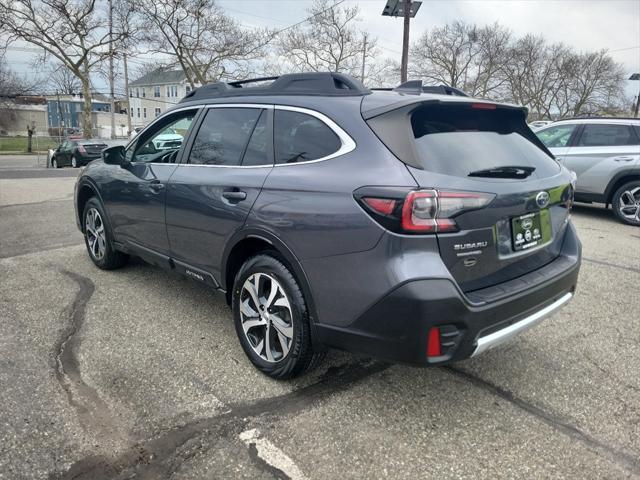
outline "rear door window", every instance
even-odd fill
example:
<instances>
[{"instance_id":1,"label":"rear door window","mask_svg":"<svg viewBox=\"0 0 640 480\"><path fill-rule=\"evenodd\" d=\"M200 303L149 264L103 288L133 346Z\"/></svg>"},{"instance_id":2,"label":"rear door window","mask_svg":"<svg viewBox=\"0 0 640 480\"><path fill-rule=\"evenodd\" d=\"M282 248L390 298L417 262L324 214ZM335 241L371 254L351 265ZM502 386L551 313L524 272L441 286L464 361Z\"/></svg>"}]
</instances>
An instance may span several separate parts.
<instances>
[{"instance_id":1,"label":"rear door window","mask_svg":"<svg viewBox=\"0 0 640 480\"><path fill-rule=\"evenodd\" d=\"M598 147L621 146L633 145L637 143L630 126L618 124L586 124L578 141L577 146L584 147Z\"/></svg>"},{"instance_id":2,"label":"rear door window","mask_svg":"<svg viewBox=\"0 0 640 480\"><path fill-rule=\"evenodd\" d=\"M211 108L207 112L205 117L201 124L193 144L189 158L189 163L193 164L225 166L241 166L242 159L251 137L262 113L262 109L252 108Z\"/></svg>"},{"instance_id":3,"label":"rear door window","mask_svg":"<svg viewBox=\"0 0 640 480\"><path fill-rule=\"evenodd\" d=\"M552 176L559 171L559 166L545 151L535 136L527 126L521 111L504 109L475 109L467 105L456 106L444 105L435 105L417 108L411 115L411 126L418 156L418 161L425 170L448 175L464 177L475 171L511 166L522 166L535 168L533 176L540 177Z\"/></svg>"},{"instance_id":4,"label":"rear door window","mask_svg":"<svg viewBox=\"0 0 640 480\"><path fill-rule=\"evenodd\" d=\"M285 110L276 110L274 120L274 134L275 160L277 164L286 164L321 159L334 153L341 148L341 141L334 131L318 118L304 113Z\"/></svg>"}]
</instances>

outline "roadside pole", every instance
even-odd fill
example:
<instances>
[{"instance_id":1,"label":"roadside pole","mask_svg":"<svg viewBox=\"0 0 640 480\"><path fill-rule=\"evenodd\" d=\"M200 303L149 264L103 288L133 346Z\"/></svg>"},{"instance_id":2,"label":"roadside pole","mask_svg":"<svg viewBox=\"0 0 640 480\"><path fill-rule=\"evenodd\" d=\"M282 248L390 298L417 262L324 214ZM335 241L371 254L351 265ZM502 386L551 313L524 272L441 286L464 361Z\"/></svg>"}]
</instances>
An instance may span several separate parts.
<instances>
[{"instance_id":1,"label":"roadside pole","mask_svg":"<svg viewBox=\"0 0 640 480\"><path fill-rule=\"evenodd\" d=\"M410 10L411 0L404 0L403 14L404 18L403 37L402 55L401 62L401 83L406 82L408 77L408 56L409 42L410 18Z\"/></svg>"},{"instance_id":2,"label":"roadside pole","mask_svg":"<svg viewBox=\"0 0 640 480\"><path fill-rule=\"evenodd\" d=\"M123 54L124 64L124 86L126 98L127 106L127 126L128 124L127 139L131 136L132 131L131 116L131 108L129 90L128 73L127 54L125 53Z\"/></svg>"},{"instance_id":3,"label":"roadside pole","mask_svg":"<svg viewBox=\"0 0 640 480\"><path fill-rule=\"evenodd\" d=\"M116 138L115 125L115 109L114 86L114 61L113 38L113 7L112 0L109 0L109 76L110 98L111 133L110 138L115 139Z\"/></svg>"}]
</instances>

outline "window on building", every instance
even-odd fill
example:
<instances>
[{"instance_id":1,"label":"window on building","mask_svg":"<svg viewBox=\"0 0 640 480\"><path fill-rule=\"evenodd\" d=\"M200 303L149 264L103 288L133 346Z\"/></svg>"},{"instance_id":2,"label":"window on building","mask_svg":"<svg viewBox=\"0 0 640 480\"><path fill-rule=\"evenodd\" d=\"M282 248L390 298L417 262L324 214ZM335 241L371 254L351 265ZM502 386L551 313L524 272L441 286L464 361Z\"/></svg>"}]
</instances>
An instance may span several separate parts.
<instances>
[{"instance_id":1,"label":"window on building","mask_svg":"<svg viewBox=\"0 0 640 480\"><path fill-rule=\"evenodd\" d=\"M141 114L140 116L141 113L140 110L141 110L138 106L137 111L137 118L140 118Z\"/></svg>"},{"instance_id":2,"label":"window on building","mask_svg":"<svg viewBox=\"0 0 640 480\"><path fill-rule=\"evenodd\" d=\"M131 110L131 116L133 119L134 116L134 112L132 108Z\"/></svg>"},{"instance_id":3,"label":"window on building","mask_svg":"<svg viewBox=\"0 0 640 480\"><path fill-rule=\"evenodd\" d=\"M158 117L161 113L161 109L156 107L155 110L155 117Z\"/></svg>"},{"instance_id":4,"label":"window on building","mask_svg":"<svg viewBox=\"0 0 640 480\"><path fill-rule=\"evenodd\" d=\"M131 88L129 91L129 97L132 98L133 98L133 91Z\"/></svg>"},{"instance_id":5,"label":"window on building","mask_svg":"<svg viewBox=\"0 0 640 480\"><path fill-rule=\"evenodd\" d=\"M144 88L142 88L142 98L146 98L146 89Z\"/></svg>"},{"instance_id":6,"label":"window on building","mask_svg":"<svg viewBox=\"0 0 640 480\"><path fill-rule=\"evenodd\" d=\"M191 92L191 86L189 85L188 84L185 88L186 95L187 94Z\"/></svg>"},{"instance_id":7,"label":"window on building","mask_svg":"<svg viewBox=\"0 0 640 480\"><path fill-rule=\"evenodd\" d=\"M189 163L194 164L215 165L236 166L240 165L244 153L261 114L261 109L245 108L215 108L209 110L199 129L189 156Z\"/></svg>"},{"instance_id":8,"label":"window on building","mask_svg":"<svg viewBox=\"0 0 640 480\"><path fill-rule=\"evenodd\" d=\"M143 118L147 118L147 109L145 108L143 108Z\"/></svg>"},{"instance_id":9,"label":"window on building","mask_svg":"<svg viewBox=\"0 0 640 480\"><path fill-rule=\"evenodd\" d=\"M277 109L275 113L274 126L274 136L276 160L276 164L294 163L322 158L336 152L341 146L340 138L323 122L312 116L302 113Z\"/></svg>"},{"instance_id":10,"label":"window on building","mask_svg":"<svg viewBox=\"0 0 640 480\"><path fill-rule=\"evenodd\" d=\"M154 97L160 97L161 95L160 90L161 92L160 86L155 86L154 89Z\"/></svg>"},{"instance_id":11,"label":"window on building","mask_svg":"<svg viewBox=\"0 0 640 480\"><path fill-rule=\"evenodd\" d=\"M136 98L139 98L140 94L139 96L139 88L136 88Z\"/></svg>"}]
</instances>

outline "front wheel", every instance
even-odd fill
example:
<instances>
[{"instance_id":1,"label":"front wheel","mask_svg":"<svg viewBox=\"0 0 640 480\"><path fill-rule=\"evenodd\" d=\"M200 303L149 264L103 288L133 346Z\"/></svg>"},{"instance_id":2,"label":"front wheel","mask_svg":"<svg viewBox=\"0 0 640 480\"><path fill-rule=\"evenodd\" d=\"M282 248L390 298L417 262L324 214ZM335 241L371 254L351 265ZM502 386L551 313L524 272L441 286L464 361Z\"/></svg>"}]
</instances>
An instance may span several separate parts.
<instances>
[{"instance_id":1,"label":"front wheel","mask_svg":"<svg viewBox=\"0 0 640 480\"><path fill-rule=\"evenodd\" d=\"M623 222L630 225L640 226L640 180L635 180L622 185L615 193L612 200L612 207L616 216Z\"/></svg>"},{"instance_id":2,"label":"front wheel","mask_svg":"<svg viewBox=\"0 0 640 480\"><path fill-rule=\"evenodd\" d=\"M110 229L105 220L106 216L103 208L97 197L93 197L86 202L83 214L83 220L85 243L90 257L94 264L101 269L106 270L110 270L118 268L124 265L129 257L125 254L114 249L113 238Z\"/></svg>"},{"instance_id":3,"label":"front wheel","mask_svg":"<svg viewBox=\"0 0 640 480\"><path fill-rule=\"evenodd\" d=\"M51 162L52 168L59 168L58 162L56 157L53 157Z\"/></svg>"},{"instance_id":4,"label":"front wheel","mask_svg":"<svg viewBox=\"0 0 640 480\"><path fill-rule=\"evenodd\" d=\"M72 156L71 159L71 165L73 168L77 168L78 166L75 156Z\"/></svg>"},{"instance_id":5,"label":"front wheel","mask_svg":"<svg viewBox=\"0 0 640 480\"><path fill-rule=\"evenodd\" d=\"M265 374L277 379L285 379L297 376L313 368L325 356L323 351L316 352L312 349L309 315L300 286L291 271L279 260L268 254L261 254L247 260L236 276L233 289L232 306L236 331L244 351L254 365Z\"/></svg>"}]
</instances>

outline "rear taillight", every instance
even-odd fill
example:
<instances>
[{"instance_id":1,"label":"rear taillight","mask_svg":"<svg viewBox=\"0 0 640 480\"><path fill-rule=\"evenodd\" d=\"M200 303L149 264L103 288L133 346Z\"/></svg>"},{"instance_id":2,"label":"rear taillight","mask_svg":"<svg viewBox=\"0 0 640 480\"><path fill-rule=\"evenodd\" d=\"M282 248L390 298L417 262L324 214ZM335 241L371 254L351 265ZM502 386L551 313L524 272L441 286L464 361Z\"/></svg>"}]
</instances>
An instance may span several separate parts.
<instances>
[{"instance_id":1,"label":"rear taillight","mask_svg":"<svg viewBox=\"0 0 640 480\"><path fill-rule=\"evenodd\" d=\"M86 150L84 146L80 144L78 144L77 148L79 152L84 154L85 152L86 154Z\"/></svg>"},{"instance_id":2,"label":"rear taillight","mask_svg":"<svg viewBox=\"0 0 640 480\"><path fill-rule=\"evenodd\" d=\"M442 232L453 232L459 229L454 218L464 212L486 207L496 195L487 193L450 191L426 190L410 191L404 194L404 198L387 198L379 196L382 190L378 188L375 192L376 196L365 194L368 192L363 192L362 196L355 195L368 212L380 223L385 227L400 233L409 233L426 234Z\"/></svg>"}]
</instances>

